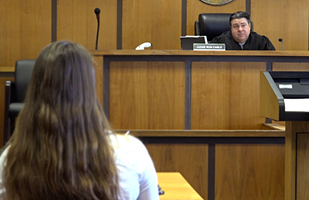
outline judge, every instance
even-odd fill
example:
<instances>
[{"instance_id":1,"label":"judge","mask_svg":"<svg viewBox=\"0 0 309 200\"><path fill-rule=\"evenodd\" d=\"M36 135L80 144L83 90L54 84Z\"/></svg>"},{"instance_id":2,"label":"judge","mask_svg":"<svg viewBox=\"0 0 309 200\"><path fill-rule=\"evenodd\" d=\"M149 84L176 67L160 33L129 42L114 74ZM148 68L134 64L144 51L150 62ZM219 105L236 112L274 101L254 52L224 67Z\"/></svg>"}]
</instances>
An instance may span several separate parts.
<instances>
[{"instance_id":1,"label":"judge","mask_svg":"<svg viewBox=\"0 0 309 200\"><path fill-rule=\"evenodd\" d=\"M224 43L226 47L226 50L275 50L275 48L271 42L266 36L260 35L255 32L251 32L252 23L251 22L250 16L247 12L240 11L239 12L233 13L230 17L229 21L231 30L225 32L211 40L210 43Z\"/></svg>"}]
</instances>

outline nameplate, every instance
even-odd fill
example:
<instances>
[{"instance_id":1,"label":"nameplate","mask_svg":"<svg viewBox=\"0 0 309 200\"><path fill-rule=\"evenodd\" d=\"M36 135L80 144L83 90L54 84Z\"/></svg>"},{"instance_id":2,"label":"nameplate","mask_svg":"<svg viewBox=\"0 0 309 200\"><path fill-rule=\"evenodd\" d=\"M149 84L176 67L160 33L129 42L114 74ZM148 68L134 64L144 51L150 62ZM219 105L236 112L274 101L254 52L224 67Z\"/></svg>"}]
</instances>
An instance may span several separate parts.
<instances>
[{"instance_id":1,"label":"nameplate","mask_svg":"<svg viewBox=\"0 0 309 200\"><path fill-rule=\"evenodd\" d=\"M193 50L198 51L225 51L225 44L217 43L211 43L207 44L199 43L194 43L193 46Z\"/></svg>"}]
</instances>

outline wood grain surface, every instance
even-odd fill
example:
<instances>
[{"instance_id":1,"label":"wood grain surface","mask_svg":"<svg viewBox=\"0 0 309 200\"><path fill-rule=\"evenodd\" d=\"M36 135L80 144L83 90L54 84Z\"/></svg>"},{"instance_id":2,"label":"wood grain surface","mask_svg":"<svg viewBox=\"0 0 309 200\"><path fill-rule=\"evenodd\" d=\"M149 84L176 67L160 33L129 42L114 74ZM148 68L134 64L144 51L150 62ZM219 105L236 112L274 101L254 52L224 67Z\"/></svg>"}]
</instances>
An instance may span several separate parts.
<instances>
[{"instance_id":1,"label":"wood grain surface","mask_svg":"<svg viewBox=\"0 0 309 200\"><path fill-rule=\"evenodd\" d=\"M156 168L157 172L180 172L182 175L193 188L199 194L206 199L208 188L208 145L202 144L146 144L149 153L152 158Z\"/></svg>"},{"instance_id":2,"label":"wood grain surface","mask_svg":"<svg viewBox=\"0 0 309 200\"><path fill-rule=\"evenodd\" d=\"M250 144L216 144L216 161L215 165L216 169L215 180L215 200L223 200L227 199L232 200L260 200L265 199L280 200L284 199L284 168L285 156L284 145Z\"/></svg>"},{"instance_id":3,"label":"wood grain surface","mask_svg":"<svg viewBox=\"0 0 309 200\"><path fill-rule=\"evenodd\" d=\"M151 42L153 45L153 49L181 49L180 45L181 25L181 10L181 1L177 0L158 0L154 1L136 0L122 0L123 4L122 11L122 49L134 49L142 43L147 42Z\"/></svg>"},{"instance_id":4,"label":"wood grain surface","mask_svg":"<svg viewBox=\"0 0 309 200\"><path fill-rule=\"evenodd\" d=\"M277 62L273 64L273 71L309 71L309 63L283 63Z\"/></svg>"},{"instance_id":5,"label":"wood grain surface","mask_svg":"<svg viewBox=\"0 0 309 200\"><path fill-rule=\"evenodd\" d=\"M264 63L230 62L211 62L197 63L193 62L192 67L192 129L233 129L260 129L260 124L262 124L265 119L259 115L259 110L259 71L264 71L266 68Z\"/></svg>"},{"instance_id":6,"label":"wood grain surface","mask_svg":"<svg viewBox=\"0 0 309 200\"><path fill-rule=\"evenodd\" d=\"M160 195L160 200L203 200L201 196L197 193L180 173L176 172L161 172L157 173L159 185L165 193L162 195Z\"/></svg>"},{"instance_id":7,"label":"wood grain surface","mask_svg":"<svg viewBox=\"0 0 309 200\"><path fill-rule=\"evenodd\" d=\"M12 0L8 1L1 1L0 12L1 29L0 32L0 67L14 67L16 61L22 59L33 59L37 57L42 48L51 42L51 4L50 0L42 0L38 1L32 0L27 1L17 0Z\"/></svg>"},{"instance_id":8,"label":"wood grain surface","mask_svg":"<svg viewBox=\"0 0 309 200\"><path fill-rule=\"evenodd\" d=\"M307 132L305 133L298 133L297 136L297 168L296 166L297 173L296 177L297 183L296 182L297 188L297 199L308 199L309 197L309 187L308 189L309 183L309 175L308 171L309 167L309 162L308 158L309 154L309 133Z\"/></svg>"},{"instance_id":9,"label":"wood grain surface","mask_svg":"<svg viewBox=\"0 0 309 200\"><path fill-rule=\"evenodd\" d=\"M94 62L93 60L95 73L96 79L96 88L97 96L102 106L103 106L103 57L98 56L94 56Z\"/></svg>"},{"instance_id":10,"label":"wood grain surface","mask_svg":"<svg viewBox=\"0 0 309 200\"><path fill-rule=\"evenodd\" d=\"M176 62L111 62L110 71L110 122L115 129L184 129L184 101L185 93L184 82L185 76L184 63Z\"/></svg>"},{"instance_id":11,"label":"wood grain surface","mask_svg":"<svg viewBox=\"0 0 309 200\"><path fill-rule=\"evenodd\" d=\"M94 50L95 46L97 29L97 20L94 11L95 8L99 8L101 10L100 15L100 29L99 36L98 49L117 49L117 1L107 1L93 0L89 1L77 0L58 0L57 3L57 40L67 40L79 43L86 47L89 50Z\"/></svg>"},{"instance_id":12,"label":"wood grain surface","mask_svg":"<svg viewBox=\"0 0 309 200\"><path fill-rule=\"evenodd\" d=\"M262 35L266 35L270 39L277 50L282 51L282 43L277 40L282 37L284 44L284 50L308 50L308 0L300 1L290 1L292 0L277 1L261 0L257 1L251 0L251 18L254 23L254 31ZM291 31L296 30L298 31Z\"/></svg>"},{"instance_id":13,"label":"wood grain surface","mask_svg":"<svg viewBox=\"0 0 309 200\"><path fill-rule=\"evenodd\" d=\"M285 200L304 199L309 199L309 194L306 190L308 185L308 181L309 173L307 172L308 160L308 135L309 125L308 121L287 121L286 124L286 131L285 154Z\"/></svg>"},{"instance_id":14,"label":"wood grain surface","mask_svg":"<svg viewBox=\"0 0 309 200\"><path fill-rule=\"evenodd\" d=\"M152 50L138 51L134 50L130 50L126 49L128 50L103 50L93 51L95 50L90 51L92 55L99 55L103 56L114 55L150 55L154 56L159 55L165 55L188 56L233 56L238 57L242 56L251 57L280 57L291 57L291 59L301 57L301 58L305 57L309 57L309 51L245 51L241 50L237 51L203 51L181 50L158 50L156 49ZM275 65L279 61L278 60L274 60ZM263 61L266 62L266 60Z\"/></svg>"}]
</instances>

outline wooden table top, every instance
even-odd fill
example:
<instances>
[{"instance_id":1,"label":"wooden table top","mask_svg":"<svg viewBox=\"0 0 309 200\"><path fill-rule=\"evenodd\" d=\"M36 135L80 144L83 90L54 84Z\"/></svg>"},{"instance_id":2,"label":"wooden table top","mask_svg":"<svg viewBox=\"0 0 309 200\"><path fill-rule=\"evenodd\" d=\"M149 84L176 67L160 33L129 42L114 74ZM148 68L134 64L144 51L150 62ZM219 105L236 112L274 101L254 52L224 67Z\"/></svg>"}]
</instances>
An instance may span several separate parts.
<instances>
[{"instance_id":1,"label":"wooden table top","mask_svg":"<svg viewBox=\"0 0 309 200\"><path fill-rule=\"evenodd\" d=\"M158 172L157 174L158 178L158 182L161 189L165 193L162 195L160 195L160 200L203 200L202 198L191 186L179 172Z\"/></svg>"},{"instance_id":2,"label":"wooden table top","mask_svg":"<svg viewBox=\"0 0 309 200\"><path fill-rule=\"evenodd\" d=\"M168 55L189 56L246 56L261 57L259 56L268 57L309 57L309 52L307 51L267 51L255 50L257 51L249 50L250 51L242 50L238 50L216 51L204 51L182 50L150 50L138 51L131 49L124 49L122 50L91 50L90 53L95 56L121 56L126 55L143 56L147 55L147 56L151 55L152 56L165 55L170 56Z\"/></svg>"}]
</instances>

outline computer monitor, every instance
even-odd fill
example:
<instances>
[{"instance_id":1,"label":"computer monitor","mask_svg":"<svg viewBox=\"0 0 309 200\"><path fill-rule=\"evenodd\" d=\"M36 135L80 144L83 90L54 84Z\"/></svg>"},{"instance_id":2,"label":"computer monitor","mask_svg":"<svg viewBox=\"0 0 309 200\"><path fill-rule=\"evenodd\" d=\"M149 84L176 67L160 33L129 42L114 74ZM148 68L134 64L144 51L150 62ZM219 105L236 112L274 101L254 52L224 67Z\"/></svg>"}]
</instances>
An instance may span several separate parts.
<instances>
[{"instance_id":1,"label":"computer monitor","mask_svg":"<svg viewBox=\"0 0 309 200\"><path fill-rule=\"evenodd\" d=\"M180 36L181 48L183 50L193 50L193 44L196 43L201 43L205 44L209 43L207 41L207 37L205 36Z\"/></svg>"}]
</instances>

